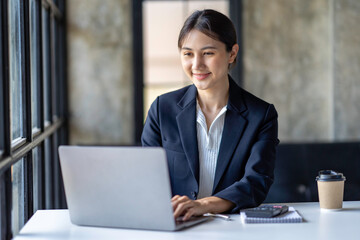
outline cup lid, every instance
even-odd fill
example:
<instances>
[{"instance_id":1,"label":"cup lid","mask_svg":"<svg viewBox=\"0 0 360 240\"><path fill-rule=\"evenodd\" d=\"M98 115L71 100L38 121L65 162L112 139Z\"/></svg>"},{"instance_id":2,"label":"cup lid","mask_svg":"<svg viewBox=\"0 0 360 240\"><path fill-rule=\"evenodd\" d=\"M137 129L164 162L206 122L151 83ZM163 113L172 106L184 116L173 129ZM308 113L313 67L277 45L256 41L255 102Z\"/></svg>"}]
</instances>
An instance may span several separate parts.
<instances>
[{"instance_id":1,"label":"cup lid","mask_svg":"<svg viewBox=\"0 0 360 240\"><path fill-rule=\"evenodd\" d=\"M319 176L316 177L316 180L319 181L344 181L346 180L345 176L342 175L344 174L331 170L323 170L319 171Z\"/></svg>"}]
</instances>

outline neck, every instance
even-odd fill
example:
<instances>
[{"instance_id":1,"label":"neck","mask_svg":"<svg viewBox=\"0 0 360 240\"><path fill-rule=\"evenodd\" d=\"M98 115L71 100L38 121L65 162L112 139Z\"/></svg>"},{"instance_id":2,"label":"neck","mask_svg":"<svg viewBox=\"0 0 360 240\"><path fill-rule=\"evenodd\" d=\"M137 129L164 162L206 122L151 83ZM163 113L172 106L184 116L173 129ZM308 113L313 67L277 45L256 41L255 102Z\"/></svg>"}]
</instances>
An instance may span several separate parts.
<instances>
[{"instance_id":1,"label":"neck","mask_svg":"<svg viewBox=\"0 0 360 240\"><path fill-rule=\"evenodd\" d=\"M212 112L216 112L220 109L221 109L227 104L229 95L229 83L227 80L225 85L220 88L218 88L215 90L198 90L198 98L199 104L202 110L204 111L204 110Z\"/></svg>"}]
</instances>

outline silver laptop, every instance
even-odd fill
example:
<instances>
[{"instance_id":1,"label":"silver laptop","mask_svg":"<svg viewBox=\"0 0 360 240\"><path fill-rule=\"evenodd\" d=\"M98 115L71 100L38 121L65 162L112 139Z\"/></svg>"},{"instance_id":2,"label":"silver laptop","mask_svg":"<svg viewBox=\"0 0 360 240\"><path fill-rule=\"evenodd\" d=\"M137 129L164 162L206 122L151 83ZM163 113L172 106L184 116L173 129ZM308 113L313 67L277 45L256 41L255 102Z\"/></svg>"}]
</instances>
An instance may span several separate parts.
<instances>
[{"instance_id":1,"label":"silver laptop","mask_svg":"<svg viewBox=\"0 0 360 240\"><path fill-rule=\"evenodd\" d=\"M205 217L196 218L191 221L182 222L174 220L171 202L171 190L165 150L161 148L129 147L100 147L78 146L59 146L60 162L64 183L66 198L69 210L71 222L78 225L106 227L113 227L172 231L191 226L209 219Z\"/></svg>"}]
</instances>

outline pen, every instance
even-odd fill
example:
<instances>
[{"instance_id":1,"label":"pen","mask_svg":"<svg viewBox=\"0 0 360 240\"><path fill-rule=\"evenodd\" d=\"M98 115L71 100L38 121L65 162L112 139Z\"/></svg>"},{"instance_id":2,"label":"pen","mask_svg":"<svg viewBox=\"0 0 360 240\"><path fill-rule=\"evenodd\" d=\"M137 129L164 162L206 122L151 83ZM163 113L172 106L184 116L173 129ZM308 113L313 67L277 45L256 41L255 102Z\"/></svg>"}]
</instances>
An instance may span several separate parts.
<instances>
[{"instance_id":1,"label":"pen","mask_svg":"<svg viewBox=\"0 0 360 240\"><path fill-rule=\"evenodd\" d=\"M209 216L223 219L224 220L230 221L231 220L230 216L222 214L205 213L204 216Z\"/></svg>"}]
</instances>

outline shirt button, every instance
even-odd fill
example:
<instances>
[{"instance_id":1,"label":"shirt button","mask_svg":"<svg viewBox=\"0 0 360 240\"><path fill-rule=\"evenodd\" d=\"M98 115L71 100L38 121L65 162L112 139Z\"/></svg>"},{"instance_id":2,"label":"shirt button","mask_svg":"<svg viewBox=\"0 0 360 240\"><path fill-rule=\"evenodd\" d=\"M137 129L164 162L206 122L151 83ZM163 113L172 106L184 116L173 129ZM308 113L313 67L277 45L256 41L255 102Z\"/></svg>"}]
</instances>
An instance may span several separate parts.
<instances>
[{"instance_id":1,"label":"shirt button","mask_svg":"<svg viewBox=\"0 0 360 240\"><path fill-rule=\"evenodd\" d=\"M194 192L191 192L192 197L195 199L196 199L197 193L193 191Z\"/></svg>"}]
</instances>

